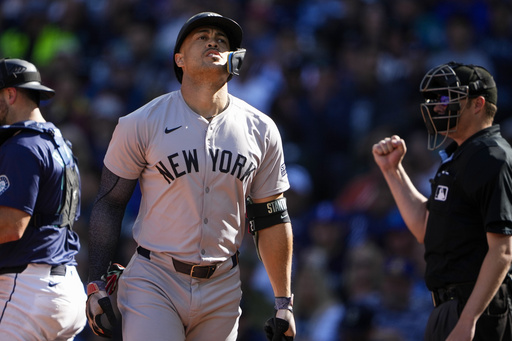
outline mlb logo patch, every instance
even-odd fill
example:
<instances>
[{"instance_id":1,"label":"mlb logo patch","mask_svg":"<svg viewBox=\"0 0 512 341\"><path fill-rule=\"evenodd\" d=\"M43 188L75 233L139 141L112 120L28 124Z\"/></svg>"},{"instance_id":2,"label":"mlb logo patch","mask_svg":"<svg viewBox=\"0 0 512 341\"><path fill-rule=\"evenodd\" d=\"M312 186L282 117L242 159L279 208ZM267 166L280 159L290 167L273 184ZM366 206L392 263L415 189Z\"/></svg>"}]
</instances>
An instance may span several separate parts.
<instances>
[{"instance_id":1,"label":"mlb logo patch","mask_svg":"<svg viewBox=\"0 0 512 341\"><path fill-rule=\"evenodd\" d=\"M6 175L0 175L0 195L1 195L8 189L10 185L9 180Z\"/></svg>"},{"instance_id":2,"label":"mlb logo patch","mask_svg":"<svg viewBox=\"0 0 512 341\"><path fill-rule=\"evenodd\" d=\"M449 190L448 187L440 185L436 188L435 196L434 199L438 201L445 201L447 200L448 190Z\"/></svg>"}]
</instances>

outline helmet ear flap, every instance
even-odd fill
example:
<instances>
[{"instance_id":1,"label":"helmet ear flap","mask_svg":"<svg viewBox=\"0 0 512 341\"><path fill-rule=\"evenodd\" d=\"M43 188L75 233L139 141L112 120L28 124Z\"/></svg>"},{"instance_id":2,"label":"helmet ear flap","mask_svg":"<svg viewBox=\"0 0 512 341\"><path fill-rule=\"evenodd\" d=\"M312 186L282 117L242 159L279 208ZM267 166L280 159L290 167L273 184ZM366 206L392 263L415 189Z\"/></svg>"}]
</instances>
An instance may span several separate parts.
<instances>
[{"instance_id":1,"label":"helmet ear flap","mask_svg":"<svg viewBox=\"0 0 512 341\"><path fill-rule=\"evenodd\" d=\"M244 57L245 57L246 49L239 48L237 51L230 52L228 56L227 68L229 73L232 75L239 75L239 72L242 66Z\"/></svg>"}]
</instances>

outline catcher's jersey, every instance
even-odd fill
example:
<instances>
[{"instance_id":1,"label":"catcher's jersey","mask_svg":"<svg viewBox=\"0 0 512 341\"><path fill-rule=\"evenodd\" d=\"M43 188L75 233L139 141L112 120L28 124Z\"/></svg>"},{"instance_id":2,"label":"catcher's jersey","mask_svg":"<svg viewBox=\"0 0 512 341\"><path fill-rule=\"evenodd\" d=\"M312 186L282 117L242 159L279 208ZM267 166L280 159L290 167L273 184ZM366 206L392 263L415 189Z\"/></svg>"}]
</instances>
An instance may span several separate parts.
<instances>
[{"instance_id":1,"label":"catcher's jersey","mask_svg":"<svg viewBox=\"0 0 512 341\"><path fill-rule=\"evenodd\" d=\"M139 180L142 195L138 216L133 227L134 240L140 245L154 251L171 253L177 259L188 262L205 263L223 261L235 253L242 241L245 225L245 197L263 198L284 192L289 188L280 135L275 123L267 116L241 100L229 95L229 107L209 122L191 110L185 102L179 90L161 96L119 120L104 160L105 166L120 178Z\"/></svg>"},{"instance_id":2,"label":"catcher's jersey","mask_svg":"<svg viewBox=\"0 0 512 341\"><path fill-rule=\"evenodd\" d=\"M64 169L64 164L50 135L32 131L22 131L1 145L0 150L0 205L17 209L32 215L39 214L47 214L51 216L58 213L63 193L61 189ZM20 240L0 244L0 267L6 267L17 266L29 263L40 263L52 265L65 264L76 265L75 255L80 251L80 245L78 235L69 228L62 228L52 224L40 226L28 226ZM45 128L50 128L60 136L60 131L50 122L42 124Z\"/></svg>"}]
</instances>

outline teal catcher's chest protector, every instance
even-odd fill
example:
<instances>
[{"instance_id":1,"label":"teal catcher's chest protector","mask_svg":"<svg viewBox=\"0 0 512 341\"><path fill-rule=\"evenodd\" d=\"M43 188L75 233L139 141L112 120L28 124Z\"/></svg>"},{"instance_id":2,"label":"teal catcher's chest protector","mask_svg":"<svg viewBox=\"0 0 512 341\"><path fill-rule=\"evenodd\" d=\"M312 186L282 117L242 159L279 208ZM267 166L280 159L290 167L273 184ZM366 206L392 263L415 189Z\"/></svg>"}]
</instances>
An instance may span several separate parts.
<instances>
[{"instance_id":1,"label":"teal catcher's chest protector","mask_svg":"<svg viewBox=\"0 0 512 341\"><path fill-rule=\"evenodd\" d=\"M46 128L43 124L32 121L26 121L6 126L0 126L0 145L19 132L27 130L49 135L51 138L64 164L64 170L61 182L61 189L62 193L60 205L56 213L52 214L34 212L30 224L34 226L55 225L72 228L73 224L77 217L79 204L80 180L77 165L77 161L71 150L71 143L63 137L52 128Z\"/></svg>"}]
</instances>

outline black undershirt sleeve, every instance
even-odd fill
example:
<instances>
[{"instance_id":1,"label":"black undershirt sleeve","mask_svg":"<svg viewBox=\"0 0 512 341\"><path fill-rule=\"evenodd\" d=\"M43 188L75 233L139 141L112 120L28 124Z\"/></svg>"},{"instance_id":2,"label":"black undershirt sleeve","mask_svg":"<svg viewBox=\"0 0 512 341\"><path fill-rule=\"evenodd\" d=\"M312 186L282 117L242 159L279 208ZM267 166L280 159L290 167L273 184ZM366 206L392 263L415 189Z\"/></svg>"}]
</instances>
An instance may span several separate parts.
<instances>
[{"instance_id":1,"label":"black undershirt sleeve","mask_svg":"<svg viewBox=\"0 0 512 341\"><path fill-rule=\"evenodd\" d=\"M122 222L126 207L132 195L138 180L130 180L119 177L104 167L102 173L101 181L97 197L93 205L90 221L88 237L89 271L88 277L89 281L98 280L105 274L110 263L115 254L122 226Z\"/></svg>"}]
</instances>

